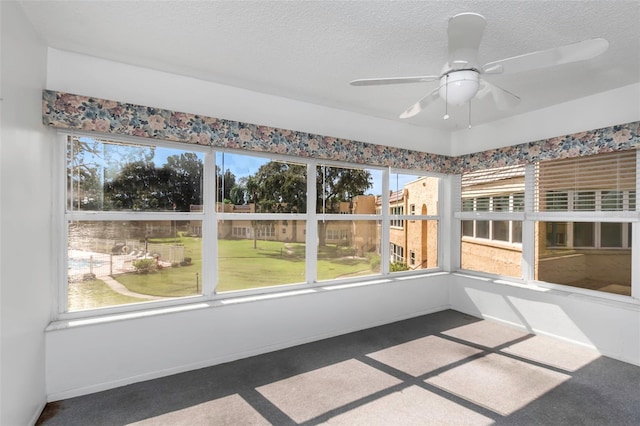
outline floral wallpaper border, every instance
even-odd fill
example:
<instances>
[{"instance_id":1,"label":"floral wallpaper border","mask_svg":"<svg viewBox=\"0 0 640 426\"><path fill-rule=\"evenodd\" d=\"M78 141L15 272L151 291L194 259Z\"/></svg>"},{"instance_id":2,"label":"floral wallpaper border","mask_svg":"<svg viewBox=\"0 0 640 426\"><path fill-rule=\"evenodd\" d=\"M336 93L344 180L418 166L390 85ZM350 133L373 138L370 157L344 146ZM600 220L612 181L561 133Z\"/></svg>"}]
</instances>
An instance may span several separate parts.
<instances>
[{"instance_id":1,"label":"floral wallpaper border","mask_svg":"<svg viewBox=\"0 0 640 426\"><path fill-rule=\"evenodd\" d=\"M320 135L185 113L53 91L43 90L43 121L45 125L62 129L92 131L100 133L141 137L223 148L242 149L246 150L372 165L444 173L451 169L453 158L439 155Z\"/></svg>"},{"instance_id":2,"label":"floral wallpaper border","mask_svg":"<svg viewBox=\"0 0 640 426\"><path fill-rule=\"evenodd\" d=\"M229 148L389 167L443 173L461 173L479 169L530 163L543 160L584 156L636 148L640 146L640 121L634 122L470 154L452 157L308 133L216 118L48 90L43 90L43 121L45 125L61 129L89 131L117 135L142 137L222 148Z\"/></svg>"},{"instance_id":3,"label":"floral wallpaper border","mask_svg":"<svg viewBox=\"0 0 640 426\"><path fill-rule=\"evenodd\" d=\"M634 122L557 137L506 147L489 150L455 157L454 165L450 172L461 173L480 169L523 164L530 164L535 162L554 159L578 157L631 149L640 147L640 121Z\"/></svg>"}]
</instances>

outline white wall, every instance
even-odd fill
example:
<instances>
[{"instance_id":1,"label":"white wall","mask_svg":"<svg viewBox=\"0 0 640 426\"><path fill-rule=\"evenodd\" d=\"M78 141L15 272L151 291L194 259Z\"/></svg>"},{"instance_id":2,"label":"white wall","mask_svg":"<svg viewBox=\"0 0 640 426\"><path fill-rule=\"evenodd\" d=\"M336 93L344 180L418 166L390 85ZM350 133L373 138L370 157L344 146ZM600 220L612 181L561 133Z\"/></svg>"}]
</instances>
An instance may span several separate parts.
<instances>
[{"instance_id":1,"label":"white wall","mask_svg":"<svg viewBox=\"0 0 640 426\"><path fill-rule=\"evenodd\" d=\"M306 294L223 305L218 302L216 306L142 318L98 324L76 326L47 332L47 392L51 401L224 362L416 316L446 309L448 305L448 273L430 277L413 278L346 288L322 289Z\"/></svg>"},{"instance_id":2,"label":"white wall","mask_svg":"<svg viewBox=\"0 0 640 426\"><path fill-rule=\"evenodd\" d=\"M450 302L452 309L472 315L509 324L526 330L533 333L552 336L594 348L604 355L640 366L640 304L612 301L555 290L540 288L526 288L522 286L499 284L486 279L453 274L450 283Z\"/></svg>"},{"instance_id":3,"label":"white wall","mask_svg":"<svg viewBox=\"0 0 640 426\"><path fill-rule=\"evenodd\" d=\"M51 158L52 136L42 125L41 100L46 78L46 49L23 14L22 9L14 2L2 1L0 5L1 21L1 140L0 197L2 210L0 223L1 243L0 271L1 327L1 390L0 425L23 425L35 422L46 400L45 379L45 343L44 330L50 319L50 293L52 272L51 257Z\"/></svg>"},{"instance_id":4,"label":"white wall","mask_svg":"<svg viewBox=\"0 0 640 426\"><path fill-rule=\"evenodd\" d=\"M490 149L509 146L611 126L640 120L640 83L635 84L546 108L490 123L476 126L471 129L457 131L451 134L452 155L462 155Z\"/></svg>"},{"instance_id":5,"label":"white wall","mask_svg":"<svg viewBox=\"0 0 640 426\"><path fill-rule=\"evenodd\" d=\"M446 155L450 155L449 132L426 129L405 123L371 117L303 102L172 74L49 48L47 84L47 89L178 111L323 135Z\"/></svg>"}]
</instances>

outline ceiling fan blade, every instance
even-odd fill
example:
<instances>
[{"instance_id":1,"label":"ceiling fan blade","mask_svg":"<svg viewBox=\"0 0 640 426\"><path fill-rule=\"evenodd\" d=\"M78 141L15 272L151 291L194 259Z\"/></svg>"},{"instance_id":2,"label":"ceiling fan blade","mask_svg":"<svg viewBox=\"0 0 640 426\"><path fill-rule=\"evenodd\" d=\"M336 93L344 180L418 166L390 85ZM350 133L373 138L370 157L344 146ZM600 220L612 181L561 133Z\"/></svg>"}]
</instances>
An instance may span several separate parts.
<instances>
[{"instance_id":1,"label":"ceiling fan blade","mask_svg":"<svg viewBox=\"0 0 640 426\"><path fill-rule=\"evenodd\" d=\"M449 67L452 69L458 69L469 68L477 66L477 59L478 51L482 38L486 24L485 18L481 15L474 13L462 13L449 18L448 29L448 53Z\"/></svg>"},{"instance_id":2,"label":"ceiling fan blade","mask_svg":"<svg viewBox=\"0 0 640 426\"><path fill-rule=\"evenodd\" d=\"M403 112L399 117L403 119L412 117L416 115L429 105L431 103L439 98L439 88L437 88L425 96L416 103Z\"/></svg>"},{"instance_id":3,"label":"ceiling fan blade","mask_svg":"<svg viewBox=\"0 0 640 426\"><path fill-rule=\"evenodd\" d=\"M504 111L513 108L518 105L521 99L516 95L502 88L490 83L483 79L480 84L480 88L477 94L478 99L482 99L489 95L491 95L498 109Z\"/></svg>"},{"instance_id":4,"label":"ceiling fan blade","mask_svg":"<svg viewBox=\"0 0 640 426\"><path fill-rule=\"evenodd\" d=\"M382 78L360 79L354 80L350 82L351 85L356 86L386 85L393 84L416 83L426 82L430 82L436 80L440 78L440 76L432 76L397 77L393 78Z\"/></svg>"},{"instance_id":5,"label":"ceiling fan blade","mask_svg":"<svg viewBox=\"0 0 640 426\"><path fill-rule=\"evenodd\" d=\"M496 61L485 64L482 68L482 72L486 74L514 73L559 65L574 62L590 59L598 56L606 51L609 45L608 41L602 38L595 38L555 48L535 52L517 56Z\"/></svg>"}]
</instances>

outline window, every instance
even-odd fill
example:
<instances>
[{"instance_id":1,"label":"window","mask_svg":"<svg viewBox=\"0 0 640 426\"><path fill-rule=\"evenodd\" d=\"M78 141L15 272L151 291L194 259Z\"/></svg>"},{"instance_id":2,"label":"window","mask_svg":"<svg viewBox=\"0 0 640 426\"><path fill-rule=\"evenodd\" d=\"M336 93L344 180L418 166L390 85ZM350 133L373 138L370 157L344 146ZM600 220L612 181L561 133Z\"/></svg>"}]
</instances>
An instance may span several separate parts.
<instances>
[{"instance_id":1,"label":"window","mask_svg":"<svg viewBox=\"0 0 640 426\"><path fill-rule=\"evenodd\" d=\"M306 268L305 231L307 224L307 164L278 159L217 151L215 155L217 192L216 204L218 208L216 292L220 293L301 283L306 281ZM229 235L228 228L242 228L242 233Z\"/></svg>"},{"instance_id":2,"label":"window","mask_svg":"<svg viewBox=\"0 0 640 426\"><path fill-rule=\"evenodd\" d=\"M513 166L469 173L462 176L461 185L461 203L459 216L461 220L461 268L517 278L522 278L521 258L522 226L524 207L524 166Z\"/></svg>"},{"instance_id":3,"label":"window","mask_svg":"<svg viewBox=\"0 0 640 426\"><path fill-rule=\"evenodd\" d=\"M636 185L636 151L624 151L586 157L540 162L535 169L536 179L539 183L536 192L538 198L545 197L550 193L563 193L566 201L550 210L546 204L538 203L540 221L535 229L546 228L546 239L537 254L537 266L534 277L538 280L611 293L631 295L631 236L633 223L638 215L628 213L635 211ZM544 221L552 212L566 217L565 221Z\"/></svg>"},{"instance_id":4,"label":"window","mask_svg":"<svg viewBox=\"0 0 640 426\"><path fill-rule=\"evenodd\" d=\"M199 234L202 229L203 212L191 208L203 204L203 168L204 152L148 145L126 144L94 138L70 136L66 140L66 288L60 311L70 312L198 295L202 293L202 240Z\"/></svg>"},{"instance_id":5,"label":"window","mask_svg":"<svg viewBox=\"0 0 640 426\"><path fill-rule=\"evenodd\" d=\"M390 256L391 254L391 263L403 264L405 263L404 254L404 249L402 246L391 243Z\"/></svg>"},{"instance_id":6,"label":"window","mask_svg":"<svg viewBox=\"0 0 640 426\"><path fill-rule=\"evenodd\" d=\"M362 277L438 267L438 239L440 178L391 172L387 169L249 154L245 152L221 152L210 148L126 142L86 137L68 136L66 148L66 251L65 298L61 311L65 314L90 309L156 302L165 304L186 297L210 298L221 292L256 291L287 285L302 285L331 280L356 280Z\"/></svg>"},{"instance_id":7,"label":"window","mask_svg":"<svg viewBox=\"0 0 640 426\"><path fill-rule=\"evenodd\" d=\"M462 235L466 237L483 239L511 243L521 243L522 235L522 222L514 220L464 220L462 223ZM490 212L520 212L524 211L524 193L512 193L474 198L466 198L462 200L463 207L463 211Z\"/></svg>"},{"instance_id":8,"label":"window","mask_svg":"<svg viewBox=\"0 0 640 426\"><path fill-rule=\"evenodd\" d=\"M393 206L395 207L391 207L391 215L394 216L402 216L404 212L404 207L402 206ZM391 224L391 226L396 227L402 228L404 225L404 220L400 219L392 219Z\"/></svg>"},{"instance_id":9,"label":"window","mask_svg":"<svg viewBox=\"0 0 640 426\"><path fill-rule=\"evenodd\" d=\"M542 161L527 167L514 166L468 173L461 178L461 200L456 216L461 220L461 268L505 276L518 277L579 288L623 295L631 295L632 230L639 217L636 211L636 150L631 150L584 157ZM534 266L530 272L521 270L522 256L527 256L527 264ZM524 223L529 223L529 236L523 235ZM525 194L525 181L532 192ZM528 254L523 254L522 245L529 248ZM525 206L525 198L532 200L530 205Z\"/></svg>"},{"instance_id":10,"label":"window","mask_svg":"<svg viewBox=\"0 0 640 426\"><path fill-rule=\"evenodd\" d=\"M390 272L398 272L434 268L438 266L438 259L437 238L439 231L439 219L438 221L440 179L432 176L424 176L392 171L390 178L390 222L389 239L390 245L389 268ZM407 259L407 254L411 256Z\"/></svg>"}]
</instances>

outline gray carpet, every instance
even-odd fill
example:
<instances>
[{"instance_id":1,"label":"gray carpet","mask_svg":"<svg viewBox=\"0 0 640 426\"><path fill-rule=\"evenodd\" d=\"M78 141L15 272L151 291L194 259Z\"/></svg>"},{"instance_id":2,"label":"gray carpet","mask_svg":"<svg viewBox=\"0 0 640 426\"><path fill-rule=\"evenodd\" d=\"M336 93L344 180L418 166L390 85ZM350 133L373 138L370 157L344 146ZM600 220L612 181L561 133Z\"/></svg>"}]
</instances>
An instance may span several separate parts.
<instances>
[{"instance_id":1,"label":"gray carpet","mask_svg":"<svg viewBox=\"0 0 640 426\"><path fill-rule=\"evenodd\" d=\"M600 356L594 351L545 337L536 336L449 310L229 363L48 404L37 424L44 425L296 425L429 425L490 425L640 425L640 367Z\"/></svg>"}]
</instances>

